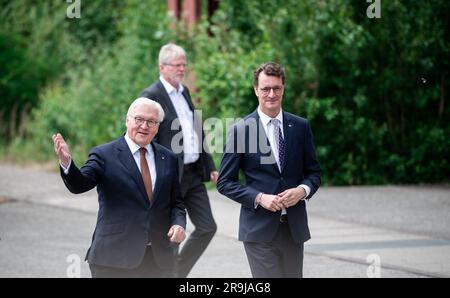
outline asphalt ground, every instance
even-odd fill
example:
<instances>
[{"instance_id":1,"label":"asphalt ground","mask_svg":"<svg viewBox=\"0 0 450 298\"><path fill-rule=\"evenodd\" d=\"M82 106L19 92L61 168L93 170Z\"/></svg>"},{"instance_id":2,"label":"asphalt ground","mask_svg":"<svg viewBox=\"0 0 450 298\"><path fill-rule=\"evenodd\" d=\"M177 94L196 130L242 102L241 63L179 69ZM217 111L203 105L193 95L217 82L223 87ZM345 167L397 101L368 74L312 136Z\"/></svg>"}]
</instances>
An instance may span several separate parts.
<instances>
[{"instance_id":1,"label":"asphalt ground","mask_svg":"<svg viewBox=\"0 0 450 298\"><path fill-rule=\"evenodd\" d=\"M393 278L450 277L450 186L373 186L367 187L322 187L307 205L312 239L305 244L304 278L357 278L378 277ZM65 188L57 172L51 172L0 163L0 277L90 277L89 267L83 260L90 243L95 224L98 205L95 190L82 195L72 195ZM218 230L210 245L191 272L189 278L232 278L251 277L243 246L237 239L239 205L219 194L214 189L209 191L214 216L218 225ZM192 225L188 223L188 234L192 229Z\"/></svg>"}]
</instances>

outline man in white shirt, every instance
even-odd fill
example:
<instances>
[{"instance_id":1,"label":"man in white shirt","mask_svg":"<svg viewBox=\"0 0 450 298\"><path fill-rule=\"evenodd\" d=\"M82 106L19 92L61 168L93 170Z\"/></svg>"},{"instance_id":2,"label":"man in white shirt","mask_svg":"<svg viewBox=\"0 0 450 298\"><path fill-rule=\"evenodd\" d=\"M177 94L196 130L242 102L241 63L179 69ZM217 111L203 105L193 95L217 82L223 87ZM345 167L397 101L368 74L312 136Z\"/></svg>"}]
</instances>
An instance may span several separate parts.
<instances>
[{"instance_id":1,"label":"man in white shirt","mask_svg":"<svg viewBox=\"0 0 450 298\"><path fill-rule=\"evenodd\" d=\"M160 103L164 110L166 117L160 126L159 131L154 140L172 151L178 156L179 174L181 181L181 192L188 215L195 228L188 238L178 256L178 277L186 277L206 248L215 234L217 227L213 217L207 192L204 182L210 181L216 184L218 173L208 149L202 146L204 142L204 134L201 121L197 117L188 88L182 84L187 69L187 59L184 49L174 44L167 44L161 48L159 55L159 62L160 78L140 94L140 96L149 98Z\"/></svg>"}]
</instances>

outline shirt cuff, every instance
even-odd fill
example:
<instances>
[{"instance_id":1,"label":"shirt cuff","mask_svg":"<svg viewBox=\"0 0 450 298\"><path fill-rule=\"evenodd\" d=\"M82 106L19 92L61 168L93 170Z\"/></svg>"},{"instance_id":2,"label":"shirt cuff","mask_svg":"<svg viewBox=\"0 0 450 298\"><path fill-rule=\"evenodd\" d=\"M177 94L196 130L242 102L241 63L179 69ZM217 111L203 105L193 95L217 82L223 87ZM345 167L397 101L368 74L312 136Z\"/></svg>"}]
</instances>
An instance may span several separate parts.
<instances>
[{"instance_id":1,"label":"shirt cuff","mask_svg":"<svg viewBox=\"0 0 450 298\"><path fill-rule=\"evenodd\" d=\"M67 175L69 173L69 169L71 165L71 158L67 167L68 168L64 167L64 166L61 162L60 164L61 168L62 168L65 175Z\"/></svg>"},{"instance_id":2,"label":"shirt cuff","mask_svg":"<svg viewBox=\"0 0 450 298\"><path fill-rule=\"evenodd\" d=\"M261 198L263 194L261 191L260 193L257 193L259 194L255 197L254 208L255 209L259 206L261 199Z\"/></svg>"},{"instance_id":3,"label":"shirt cuff","mask_svg":"<svg viewBox=\"0 0 450 298\"><path fill-rule=\"evenodd\" d=\"M308 197L311 191L311 189L308 185L302 184L297 187L301 187L305 190L306 194L305 196L300 199L303 200Z\"/></svg>"}]
</instances>

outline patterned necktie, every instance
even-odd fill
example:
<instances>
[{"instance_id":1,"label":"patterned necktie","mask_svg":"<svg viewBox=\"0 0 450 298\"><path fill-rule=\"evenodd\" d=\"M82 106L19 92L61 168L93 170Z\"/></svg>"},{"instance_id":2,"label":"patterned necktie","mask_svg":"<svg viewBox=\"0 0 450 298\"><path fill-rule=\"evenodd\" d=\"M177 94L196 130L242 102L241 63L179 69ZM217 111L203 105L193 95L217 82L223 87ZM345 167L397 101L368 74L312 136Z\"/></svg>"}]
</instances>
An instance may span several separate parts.
<instances>
[{"instance_id":1,"label":"patterned necktie","mask_svg":"<svg viewBox=\"0 0 450 298\"><path fill-rule=\"evenodd\" d=\"M274 127L274 134L275 140L277 144L279 160L279 165L280 171L283 169L284 165L285 148L285 144L280 125L280 121L275 118L271 120L271 121Z\"/></svg>"},{"instance_id":2,"label":"patterned necktie","mask_svg":"<svg viewBox=\"0 0 450 298\"><path fill-rule=\"evenodd\" d=\"M152 181L150 172L147 161L145 156L147 151L146 148L142 147L139 149L140 153L140 163L142 179L143 179L148 198L150 202L152 199L153 192L152 191Z\"/></svg>"}]
</instances>

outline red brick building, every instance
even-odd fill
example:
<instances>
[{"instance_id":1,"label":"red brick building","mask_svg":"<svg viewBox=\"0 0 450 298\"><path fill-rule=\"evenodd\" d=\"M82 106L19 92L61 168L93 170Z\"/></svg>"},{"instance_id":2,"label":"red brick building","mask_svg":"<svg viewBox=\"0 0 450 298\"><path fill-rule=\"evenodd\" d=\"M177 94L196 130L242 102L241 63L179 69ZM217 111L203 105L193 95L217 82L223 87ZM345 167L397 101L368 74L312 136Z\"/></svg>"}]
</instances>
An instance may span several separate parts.
<instances>
[{"instance_id":1,"label":"red brick building","mask_svg":"<svg viewBox=\"0 0 450 298\"><path fill-rule=\"evenodd\" d=\"M219 4L219 0L167 0L168 8L178 20L184 19L188 25L190 27L200 19L202 11L202 4L206 4L206 12L209 18L212 16L213 12L217 9Z\"/></svg>"}]
</instances>

